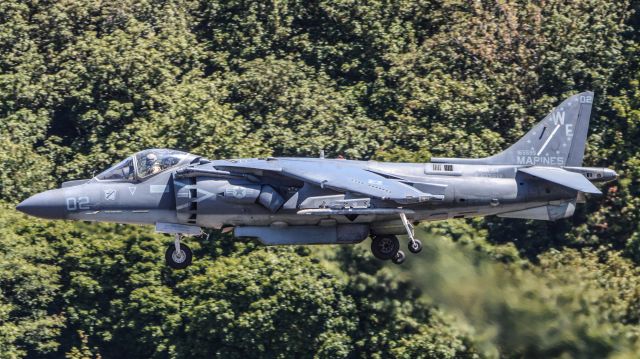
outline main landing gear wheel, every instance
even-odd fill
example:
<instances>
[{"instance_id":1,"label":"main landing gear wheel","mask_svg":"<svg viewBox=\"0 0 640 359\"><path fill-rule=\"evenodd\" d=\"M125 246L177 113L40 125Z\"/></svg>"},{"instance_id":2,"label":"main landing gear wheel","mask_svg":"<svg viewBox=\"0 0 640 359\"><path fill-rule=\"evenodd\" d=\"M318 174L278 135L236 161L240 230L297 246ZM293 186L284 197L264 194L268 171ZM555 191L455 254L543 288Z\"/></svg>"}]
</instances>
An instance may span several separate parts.
<instances>
[{"instance_id":1,"label":"main landing gear wheel","mask_svg":"<svg viewBox=\"0 0 640 359\"><path fill-rule=\"evenodd\" d=\"M396 264L401 264L405 261L406 257L405 253L401 250L399 250L394 257L393 256L392 262Z\"/></svg>"},{"instance_id":2,"label":"main landing gear wheel","mask_svg":"<svg viewBox=\"0 0 640 359\"><path fill-rule=\"evenodd\" d=\"M374 256L379 259L384 260L394 259L399 250L400 245L398 240L396 236L377 236L372 239L371 246L371 250Z\"/></svg>"},{"instance_id":3,"label":"main landing gear wheel","mask_svg":"<svg viewBox=\"0 0 640 359\"><path fill-rule=\"evenodd\" d=\"M409 241L408 246L409 251L412 253L416 254L422 251L423 246L422 245L421 241L417 239L412 240L414 241Z\"/></svg>"},{"instance_id":4,"label":"main landing gear wheel","mask_svg":"<svg viewBox=\"0 0 640 359\"><path fill-rule=\"evenodd\" d=\"M180 243L180 235L178 234L175 238L174 244L170 245L167 249L165 253L165 259L168 266L174 269L183 269L189 266L192 262L193 255L191 250L187 245Z\"/></svg>"}]
</instances>

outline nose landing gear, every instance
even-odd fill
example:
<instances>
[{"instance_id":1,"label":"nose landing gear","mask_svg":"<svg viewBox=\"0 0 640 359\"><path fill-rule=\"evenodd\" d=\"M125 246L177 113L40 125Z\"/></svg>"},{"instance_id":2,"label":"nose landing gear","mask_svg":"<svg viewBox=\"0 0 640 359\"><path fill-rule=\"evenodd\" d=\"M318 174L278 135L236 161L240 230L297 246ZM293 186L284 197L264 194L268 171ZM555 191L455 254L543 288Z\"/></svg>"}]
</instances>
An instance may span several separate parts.
<instances>
[{"instance_id":1,"label":"nose landing gear","mask_svg":"<svg viewBox=\"0 0 640 359\"><path fill-rule=\"evenodd\" d=\"M165 253L165 259L168 266L174 269L183 269L191 265L193 256L191 249L187 245L180 243L181 235L179 234L175 234L174 244L170 245L167 249Z\"/></svg>"}]
</instances>

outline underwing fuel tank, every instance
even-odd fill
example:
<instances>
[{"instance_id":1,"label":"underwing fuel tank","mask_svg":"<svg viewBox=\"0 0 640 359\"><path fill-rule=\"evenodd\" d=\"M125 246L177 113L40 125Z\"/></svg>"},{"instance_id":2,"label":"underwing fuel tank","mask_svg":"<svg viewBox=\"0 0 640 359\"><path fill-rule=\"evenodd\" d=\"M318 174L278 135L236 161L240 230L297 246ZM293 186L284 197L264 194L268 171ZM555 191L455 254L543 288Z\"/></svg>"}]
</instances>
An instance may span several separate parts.
<instances>
[{"instance_id":1,"label":"underwing fuel tank","mask_svg":"<svg viewBox=\"0 0 640 359\"><path fill-rule=\"evenodd\" d=\"M236 227L234 233L236 237L255 237L266 245L307 244L352 244L362 242L369 234L369 226L364 224L340 224L331 226L287 226L283 227L265 226L244 226Z\"/></svg>"}]
</instances>

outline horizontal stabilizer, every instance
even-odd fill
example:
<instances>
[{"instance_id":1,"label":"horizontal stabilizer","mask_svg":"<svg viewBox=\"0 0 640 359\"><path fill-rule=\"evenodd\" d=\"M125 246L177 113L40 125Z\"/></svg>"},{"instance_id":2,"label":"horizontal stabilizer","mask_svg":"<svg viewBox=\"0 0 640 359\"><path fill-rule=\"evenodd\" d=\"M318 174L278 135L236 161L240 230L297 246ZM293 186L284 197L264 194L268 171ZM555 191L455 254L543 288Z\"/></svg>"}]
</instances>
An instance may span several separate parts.
<instances>
[{"instance_id":1,"label":"horizontal stabilizer","mask_svg":"<svg viewBox=\"0 0 640 359\"><path fill-rule=\"evenodd\" d=\"M518 171L564 186L570 188L586 193L597 194L602 194L602 192L596 187L585 177L579 173L567 171L561 168L553 167L544 167L532 166L534 167L519 168Z\"/></svg>"}]
</instances>

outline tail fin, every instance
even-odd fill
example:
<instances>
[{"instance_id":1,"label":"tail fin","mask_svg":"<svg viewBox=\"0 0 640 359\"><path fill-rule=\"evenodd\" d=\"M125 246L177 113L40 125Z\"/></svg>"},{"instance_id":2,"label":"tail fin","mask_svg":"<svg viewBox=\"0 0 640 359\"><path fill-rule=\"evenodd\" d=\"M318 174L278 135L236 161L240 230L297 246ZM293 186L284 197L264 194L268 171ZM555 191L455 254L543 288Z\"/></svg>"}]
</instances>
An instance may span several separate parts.
<instances>
[{"instance_id":1,"label":"tail fin","mask_svg":"<svg viewBox=\"0 0 640 359\"><path fill-rule=\"evenodd\" d=\"M585 149L590 117L594 96L593 92L584 92L568 98L557 107L531 130L511 147L493 156L480 159L456 159L432 158L432 162L507 165L569 166L580 167L582 163Z\"/></svg>"}]
</instances>

